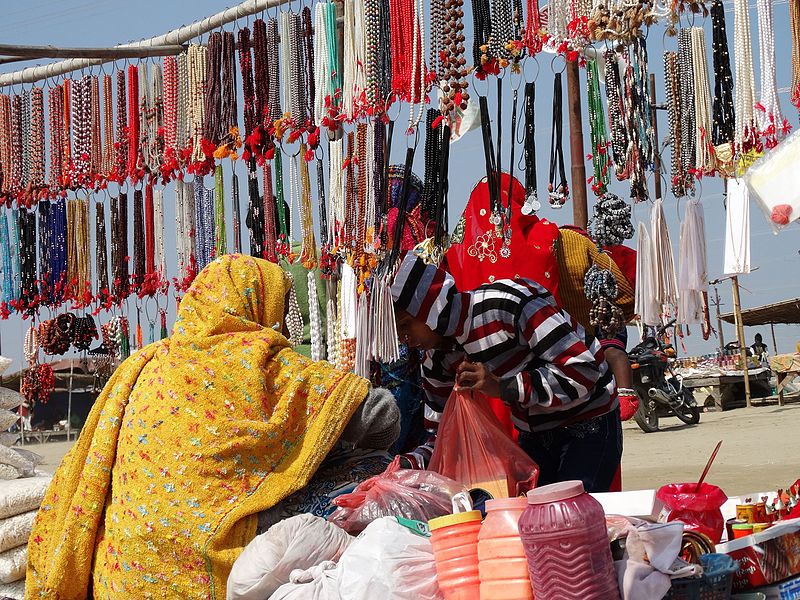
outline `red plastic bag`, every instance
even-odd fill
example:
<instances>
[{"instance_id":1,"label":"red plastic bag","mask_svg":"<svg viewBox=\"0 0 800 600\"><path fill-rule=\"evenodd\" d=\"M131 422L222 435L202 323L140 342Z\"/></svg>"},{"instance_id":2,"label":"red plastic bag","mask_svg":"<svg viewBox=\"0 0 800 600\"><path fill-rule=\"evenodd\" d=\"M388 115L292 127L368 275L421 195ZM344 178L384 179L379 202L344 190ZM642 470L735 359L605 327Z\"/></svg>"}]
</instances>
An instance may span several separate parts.
<instances>
[{"instance_id":1,"label":"red plastic bag","mask_svg":"<svg viewBox=\"0 0 800 600\"><path fill-rule=\"evenodd\" d=\"M429 469L464 484L467 488L484 490L495 498L516 497L535 487L539 473L538 465L516 444L492 412L485 396L466 390L453 390L443 413L435 447Z\"/></svg>"},{"instance_id":2,"label":"red plastic bag","mask_svg":"<svg viewBox=\"0 0 800 600\"><path fill-rule=\"evenodd\" d=\"M706 535L715 545L720 542L725 524L720 508L728 499L726 495L719 487L703 483L696 494L697 483L683 483L681 484L671 484L661 487L655 496L665 504L661 520L668 522L679 520L685 524L685 529L697 531Z\"/></svg>"},{"instance_id":3,"label":"red plastic bag","mask_svg":"<svg viewBox=\"0 0 800 600\"><path fill-rule=\"evenodd\" d=\"M383 473L367 480L358 485L352 493L340 495L332 501L338 507L327 519L352 535L360 534L372 521L385 516L398 517L425 522L433 518L452 513L452 497L467 491L463 485L432 471L408 470L400 468L400 461L397 457Z\"/></svg>"}]
</instances>

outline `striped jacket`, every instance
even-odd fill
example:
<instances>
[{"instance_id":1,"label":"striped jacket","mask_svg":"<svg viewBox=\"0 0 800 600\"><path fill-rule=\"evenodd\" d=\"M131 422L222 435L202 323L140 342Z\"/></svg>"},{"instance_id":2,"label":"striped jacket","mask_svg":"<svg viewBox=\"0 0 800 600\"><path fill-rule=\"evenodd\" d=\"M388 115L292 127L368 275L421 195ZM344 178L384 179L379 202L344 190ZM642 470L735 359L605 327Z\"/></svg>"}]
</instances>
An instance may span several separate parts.
<instances>
[{"instance_id":1,"label":"striped jacket","mask_svg":"<svg viewBox=\"0 0 800 600\"><path fill-rule=\"evenodd\" d=\"M423 383L426 395L425 421L427 429L435 432L446 402L454 388L456 368L464 360L485 365L500 381L502 400L510 406L515 426L522 431L542 432L601 416L615 409L618 403L614 380L600 343L558 305L552 295L538 283L526 279L496 281L469 292L456 292L450 276L443 271L407 258L401 266L393 288L396 306L427 322L431 327L454 342L456 347L451 351L437 350L427 353L423 365ZM428 462L424 452L420 462Z\"/></svg>"}]
</instances>

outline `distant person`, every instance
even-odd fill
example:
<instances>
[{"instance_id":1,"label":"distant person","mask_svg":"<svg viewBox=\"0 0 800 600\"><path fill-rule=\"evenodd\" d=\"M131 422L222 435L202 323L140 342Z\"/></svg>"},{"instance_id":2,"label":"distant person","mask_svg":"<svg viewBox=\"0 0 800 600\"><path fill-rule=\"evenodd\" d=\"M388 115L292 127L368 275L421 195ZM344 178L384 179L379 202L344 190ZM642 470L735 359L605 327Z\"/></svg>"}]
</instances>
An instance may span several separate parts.
<instances>
[{"instance_id":1,"label":"distant person","mask_svg":"<svg viewBox=\"0 0 800 600\"><path fill-rule=\"evenodd\" d=\"M752 352L754 356L762 360L766 357L768 353L768 349L764 342L761 334L757 333L755 336L753 345L751 347Z\"/></svg>"}]
</instances>

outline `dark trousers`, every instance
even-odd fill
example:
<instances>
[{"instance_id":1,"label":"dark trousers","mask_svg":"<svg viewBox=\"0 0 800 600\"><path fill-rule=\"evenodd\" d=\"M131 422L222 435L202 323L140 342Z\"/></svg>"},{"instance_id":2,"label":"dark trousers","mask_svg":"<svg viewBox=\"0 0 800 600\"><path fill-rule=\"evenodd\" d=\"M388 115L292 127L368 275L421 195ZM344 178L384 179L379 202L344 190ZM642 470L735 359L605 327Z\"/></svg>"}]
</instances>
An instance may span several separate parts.
<instances>
[{"instance_id":1,"label":"dark trousers","mask_svg":"<svg viewBox=\"0 0 800 600\"><path fill-rule=\"evenodd\" d=\"M610 413L593 419L542 433L521 433L519 439L520 446L539 465L540 471L538 486L564 481L573 480L581 480L587 492L608 492L620 465L622 453L622 429L618 407Z\"/></svg>"}]
</instances>

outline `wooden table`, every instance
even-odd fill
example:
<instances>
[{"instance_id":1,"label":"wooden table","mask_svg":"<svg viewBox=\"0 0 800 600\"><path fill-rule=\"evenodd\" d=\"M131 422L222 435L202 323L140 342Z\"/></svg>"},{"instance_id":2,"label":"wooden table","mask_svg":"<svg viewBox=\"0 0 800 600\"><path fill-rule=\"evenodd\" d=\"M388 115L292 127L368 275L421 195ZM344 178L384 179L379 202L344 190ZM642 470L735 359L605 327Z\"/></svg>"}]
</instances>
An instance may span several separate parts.
<instances>
[{"instance_id":1,"label":"wooden table","mask_svg":"<svg viewBox=\"0 0 800 600\"><path fill-rule=\"evenodd\" d=\"M711 389L711 395L718 410L726 411L746 406L746 399L743 390L741 395L736 393L736 389L739 385L744 386L744 376L742 371L737 372L729 372L689 375L683 377L683 384L686 388L693 389L707 387ZM769 383L770 373L768 369L761 368L748 371L751 384L759 382Z\"/></svg>"},{"instance_id":2,"label":"wooden table","mask_svg":"<svg viewBox=\"0 0 800 600\"><path fill-rule=\"evenodd\" d=\"M795 377L800 376L800 353L777 355L770 358L770 364L772 369L776 374L778 382L777 388L779 401L779 405L784 405L784 389L786 384L792 381Z\"/></svg>"}]
</instances>

